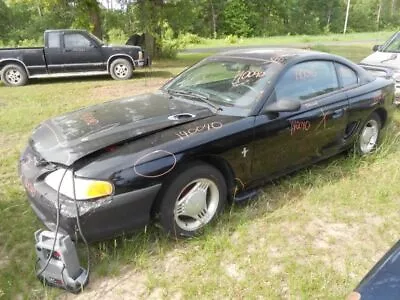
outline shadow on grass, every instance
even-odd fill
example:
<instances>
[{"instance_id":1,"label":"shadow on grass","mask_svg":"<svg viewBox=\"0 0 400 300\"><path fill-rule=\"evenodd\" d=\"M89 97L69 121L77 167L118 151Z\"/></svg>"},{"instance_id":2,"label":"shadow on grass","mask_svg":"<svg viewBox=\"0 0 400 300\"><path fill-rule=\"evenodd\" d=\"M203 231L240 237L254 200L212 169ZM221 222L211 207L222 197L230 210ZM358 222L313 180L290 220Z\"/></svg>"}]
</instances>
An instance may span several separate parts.
<instances>
[{"instance_id":1,"label":"shadow on grass","mask_svg":"<svg viewBox=\"0 0 400 300\"><path fill-rule=\"evenodd\" d=\"M113 81L110 75L100 75L98 76L66 77L58 78L30 79L28 84L31 85L49 84L62 83L69 83L86 82L91 83L89 82L104 81ZM137 72L134 72L133 77L127 82L132 81L139 79L163 78L170 78L174 74L168 71L147 69L149 70L141 70ZM1 85L4 86L6 85Z\"/></svg>"}]
</instances>

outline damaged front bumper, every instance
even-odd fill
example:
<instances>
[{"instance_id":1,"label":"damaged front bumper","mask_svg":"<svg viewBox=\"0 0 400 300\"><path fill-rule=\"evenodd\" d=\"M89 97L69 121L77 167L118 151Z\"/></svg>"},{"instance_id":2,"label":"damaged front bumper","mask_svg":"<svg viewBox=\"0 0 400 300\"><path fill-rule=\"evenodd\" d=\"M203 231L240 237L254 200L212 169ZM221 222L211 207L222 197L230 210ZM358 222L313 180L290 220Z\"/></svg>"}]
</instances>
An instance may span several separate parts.
<instances>
[{"instance_id":1,"label":"damaged front bumper","mask_svg":"<svg viewBox=\"0 0 400 300\"><path fill-rule=\"evenodd\" d=\"M79 217L81 228L86 239L91 240L101 240L143 227L149 222L151 206L161 186L162 185L156 185L150 187L96 200L76 202L79 212ZM56 229L57 213L57 192L42 182L34 184L34 190L28 188L27 192L31 205L36 214L47 228L54 231ZM59 194L60 212L60 221L59 228L60 232L68 234L74 239L79 236L76 216L77 212L75 201Z\"/></svg>"},{"instance_id":2,"label":"damaged front bumper","mask_svg":"<svg viewBox=\"0 0 400 300\"><path fill-rule=\"evenodd\" d=\"M140 189L106 197L95 200L75 201L61 194L57 195L58 192L45 183L44 179L46 175L53 171L48 169L48 166L38 166L32 158L34 154L28 147L22 156L19 168L20 175L31 205L38 218L42 221L47 228L53 231L56 229L57 217L57 202L60 206L59 232L70 235L74 239L79 238L77 222L77 207L79 212L79 218L82 232L86 239L91 241L104 239L112 237L143 227L149 222L152 205L162 185L159 184Z\"/></svg>"}]
</instances>

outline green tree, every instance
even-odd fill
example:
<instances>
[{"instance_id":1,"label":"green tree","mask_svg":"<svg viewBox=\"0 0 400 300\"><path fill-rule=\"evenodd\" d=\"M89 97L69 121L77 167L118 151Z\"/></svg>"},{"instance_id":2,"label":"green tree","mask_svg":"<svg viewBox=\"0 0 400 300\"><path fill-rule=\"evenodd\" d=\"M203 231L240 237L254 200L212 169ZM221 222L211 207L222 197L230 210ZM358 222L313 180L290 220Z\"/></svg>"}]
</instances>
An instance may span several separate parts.
<instances>
[{"instance_id":1,"label":"green tree","mask_svg":"<svg viewBox=\"0 0 400 300\"><path fill-rule=\"evenodd\" d=\"M248 1L242 0L232 0L227 3L223 12L223 28L225 34L233 34L239 36L248 37L253 35L254 29L251 25L250 19L254 18L255 13L254 10L251 10L248 4Z\"/></svg>"},{"instance_id":2,"label":"green tree","mask_svg":"<svg viewBox=\"0 0 400 300\"><path fill-rule=\"evenodd\" d=\"M10 12L8 7L6 5L3 0L0 0L0 28L3 30L0 30L0 40L2 40L6 39L8 30L9 30L9 16Z\"/></svg>"},{"instance_id":3,"label":"green tree","mask_svg":"<svg viewBox=\"0 0 400 300\"><path fill-rule=\"evenodd\" d=\"M95 35L101 39L103 35L102 25L101 10L99 4L97 0L76 0L72 2L75 8L75 20L72 25L73 27L78 28L85 28L91 31Z\"/></svg>"}]
</instances>

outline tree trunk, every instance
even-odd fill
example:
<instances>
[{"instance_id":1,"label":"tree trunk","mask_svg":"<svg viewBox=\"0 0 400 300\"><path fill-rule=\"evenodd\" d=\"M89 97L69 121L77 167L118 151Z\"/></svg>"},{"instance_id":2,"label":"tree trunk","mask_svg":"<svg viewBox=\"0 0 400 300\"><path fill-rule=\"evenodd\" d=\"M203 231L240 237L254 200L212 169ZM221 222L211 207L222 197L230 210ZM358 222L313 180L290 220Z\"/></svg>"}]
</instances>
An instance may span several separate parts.
<instances>
[{"instance_id":1,"label":"tree trunk","mask_svg":"<svg viewBox=\"0 0 400 300\"><path fill-rule=\"evenodd\" d=\"M103 34L101 20L99 3L95 0L79 0L81 1L77 3L81 6L80 8L82 12L86 14L86 12L89 18L90 24L92 27L92 33L96 36L101 39Z\"/></svg>"},{"instance_id":2,"label":"tree trunk","mask_svg":"<svg viewBox=\"0 0 400 300\"><path fill-rule=\"evenodd\" d=\"M213 38L216 39L217 37L217 23L216 25L217 20L217 16L215 12L214 5L212 0L210 0L211 8L212 20L213 34Z\"/></svg>"},{"instance_id":3,"label":"tree trunk","mask_svg":"<svg viewBox=\"0 0 400 300\"><path fill-rule=\"evenodd\" d=\"M39 16L42 17L43 17L42 11L39 3L37 6Z\"/></svg>"},{"instance_id":4,"label":"tree trunk","mask_svg":"<svg viewBox=\"0 0 400 300\"><path fill-rule=\"evenodd\" d=\"M392 0L391 5L391 17L393 17L395 8L395 1L397 0Z\"/></svg>"},{"instance_id":5,"label":"tree trunk","mask_svg":"<svg viewBox=\"0 0 400 300\"><path fill-rule=\"evenodd\" d=\"M376 24L377 22L377 29L379 29L380 18L381 14L382 2L382 0L380 0L378 10Z\"/></svg>"},{"instance_id":6,"label":"tree trunk","mask_svg":"<svg viewBox=\"0 0 400 300\"><path fill-rule=\"evenodd\" d=\"M92 33L100 39L102 39L103 34L101 24L101 18L99 12L95 10L91 10L93 11L90 11L90 19L93 26L93 28Z\"/></svg>"}]
</instances>

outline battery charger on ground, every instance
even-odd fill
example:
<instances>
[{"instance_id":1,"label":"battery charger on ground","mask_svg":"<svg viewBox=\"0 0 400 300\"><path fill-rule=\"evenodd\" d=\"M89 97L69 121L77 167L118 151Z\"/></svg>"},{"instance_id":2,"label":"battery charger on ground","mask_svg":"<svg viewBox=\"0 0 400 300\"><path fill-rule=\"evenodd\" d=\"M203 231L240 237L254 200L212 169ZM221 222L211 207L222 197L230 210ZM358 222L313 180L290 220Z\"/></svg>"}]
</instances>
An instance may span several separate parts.
<instances>
[{"instance_id":1,"label":"battery charger on ground","mask_svg":"<svg viewBox=\"0 0 400 300\"><path fill-rule=\"evenodd\" d=\"M34 233L36 243L35 247L38 259L37 260L37 272L36 274L40 280L51 286L62 288L74 293L79 293L88 284L88 272L83 268L80 265L75 245L72 241L69 235L42 230L39 230Z\"/></svg>"}]
</instances>

